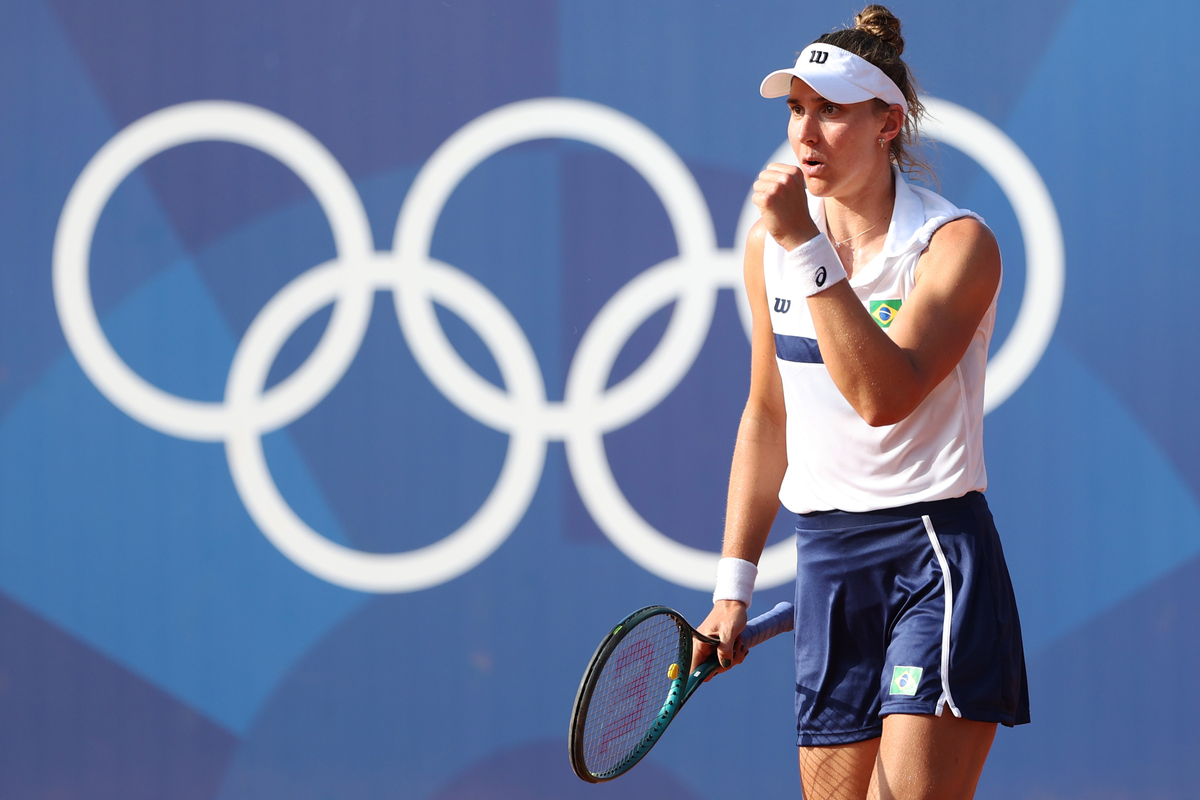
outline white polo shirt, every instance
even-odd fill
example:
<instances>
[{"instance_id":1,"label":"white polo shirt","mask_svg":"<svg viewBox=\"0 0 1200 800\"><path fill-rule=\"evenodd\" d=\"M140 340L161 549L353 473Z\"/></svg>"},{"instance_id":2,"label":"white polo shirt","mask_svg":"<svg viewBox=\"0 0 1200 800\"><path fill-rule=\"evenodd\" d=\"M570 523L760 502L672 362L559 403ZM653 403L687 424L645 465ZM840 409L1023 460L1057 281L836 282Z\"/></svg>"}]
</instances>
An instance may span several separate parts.
<instances>
[{"instance_id":1,"label":"white polo shirt","mask_svg":"<svg viewBox=\"0 0 1200 800\"><path fill-rule=\"evenodd\" d=\"M785 507L797 513L836 509L858 512L955 497L987 487L982 436L984 385L988 349L996 314L995 296L960 363L907 418L893 425L874 428L866 424L837 389L821 359L816 333L805 297L789 291L783 248L767 235L764 250L764 276L787 412L786 430L788 465L779 496ZM934 192L909 184L895 171L896 198L886 240L880 254L856 271L849 283L870 314L886 330L915 285L916 264L935 231L945 223L965 216L980 217L954 206ZM810 210L819 229L826 231L823 200L809 196Z\"/></svg>"}]
</instances>

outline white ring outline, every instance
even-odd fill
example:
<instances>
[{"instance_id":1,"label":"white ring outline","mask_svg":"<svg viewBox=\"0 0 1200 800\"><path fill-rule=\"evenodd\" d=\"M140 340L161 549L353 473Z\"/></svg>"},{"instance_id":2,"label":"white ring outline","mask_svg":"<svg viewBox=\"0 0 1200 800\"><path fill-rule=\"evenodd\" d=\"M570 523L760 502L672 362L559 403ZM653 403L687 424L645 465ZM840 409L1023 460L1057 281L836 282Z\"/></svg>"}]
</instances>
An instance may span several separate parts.
<instances>
[{"instance_id":1,"label":"white ring outline","mask_svg":"<svg viewBox=\"0 0 1200 800\"><path fill-rule=\"evenodd\" d=\"M223 404L180 398L148 383L122 360L104 334L92 301L88 275L92 238L103 209L121 182L151 157L178 145L203 141L221 141L245 145L275 157L297 175L314 194L331 225L339 257L363 257L375 251L367 216L355 187L336 160L312 135L288 119L256 106L224 101L200 101L164 108L134 122L115 135L89 161L71 189L61 214L54 244L52 275L55 304L67 343L86 375L111 402L131 417L156 430L179 438L203 441L221 441L229 427ZM311 409L339 381L359 347L370 317L372 296L368 293L339 301L316 349L299 368L269 391L261 413L274 429L290 423Z\"/></svg>"},{"instance_id":2,"label":"white ring outline","mask_svg":"<svg viewBox=\"0 0 1200 800\"><path fill-rule=\"evenodd\" d=\"M227 458L237 491L260 530L286 557L316 576L337 585L369 592L408 592L436 586L462 574L484 560L503 543L522 518L536 490L543 468L547 442L539 430L519 427L510 430L509 448L497 482L477 512L455 532L432 544L406 552L382 554L366 552L336 544L309 527L287 504L270 474L262 447L261 428L252 417L275 356L299 324L345 292L389 290L396 294L427 292L473 327L491 351L507 384L534 393L534 402L543 386L529 377L538 374L532 348L507 310L489 291L467 274L435 261L416 269L399 270L390 254L380 254L361 266L345 259L310 269L277 293L252 322L236 352L225 394L235 424L226 441Z\"/></svg>"},{"instance_id":3,"label":"white ring outline","mask_svg":"<svg viewBox=\"0 0 1200 800\"><path fill-rule=\"evenodd\" d=\"M933 97L924 97L923 102L927 115L923 125L926 135L961 151L979 163L997 183L1015 212L1025 246L1025 284L1020 308L1013 326L1000 349L989 359L985 384L985 414L995 410L1021 386L1039 362L1053 334L1060 314L1065 284L1065 255L1061 225L1054 203L1039 173L1024 152L1000 129L982 116L959 105Z\"/></svg>"},{"instance_id":4,"label":"white ring outline","mask_svg":"<svg viewBox=\"0 0 1200 800\"><path fill-rule=\"evenodd\" d=\"M706 203L687 167L663 141L639 122L603 105L564 97L513 102L483 115L452 135L424 165L400 208L392 254L374 253L362 201L342 169L320 143L292 122L255 106L216 101L188 103L154 112L118 133L91 159L68 196L54 244L55 303L69 345L92 382L119 408L148 426L177 437L208 441L224 439L235 486L260 530L287 557L318 577L344 587L373 592L417 591L460 576L493 553L523 517L540 481L548 440L562 438L579 494L598 525L620 550L645 569L680 586L711 590L719 554L681 544L648 525L621 493L604 450L603 435L630 423L661 402L691 368L707 336L719 288L734 290L745 322L747 309L739 255L756 210L748 200L739 219L738 247L719 250ZM171 146L205 140L231 141L260 149L288 165L312 189L332 225L339 257L292 280L256 316L236 352L222 405L170 396L132 372L112 349L99 325L88 287L88 255L95 226L114 189L142 162ZM511 437L501 476L482 506L461 528L434 544L403 553L375 554L340 546L309 528L289 507L271 478L260 436L298 418L318 403L342 377L360 347L375 290L392 290L400 326L420 366L444 395L465 413ZM541 138L571 138L604 148L633 166L655 189L675 230L680 254L642 273L611 297L586 330L570 367L562 403L548 402L537 358L519 324L489 290L464 273L428 256L440 210L463 177L489 156L515 144ZM962 150L988 168L1014 205L1026 241L1028 276L1018 323L999 354L1001 389L988 395L989 411L1011 395L1040 359L1058 316L1063 283L1061 231L1045 185L1019 148L986 120L945 101L924 99L945 123L932 125L932 136ZM317 348L293 374L264 394L266 377L279 349L299 324L332 301L335 312ZM502 371L504 391L477 374L453 349L436 318L435 301L457 314L482 337ZM619 384L605 388L624 342L648 316L672 301L676 304L666 331L647 360ZM766 548L759 565L758 586L769 589L795 578L794 537ZM772 159L790 157L786 143Z\"/></svg>"},{"instance_id":5,"label":"white ring outline","mask_svg":"<svg viewBox=\"0 0 1200 800\"><path fill-rule=\"evenodd\" d=\"M717 250L716 237L703 194L680 158L658 136L636 120L603 105L570 98L544 98L516 102L483 114L455 133L432 154L409 189L397 221L392 250L405 262L427 258L437 220L449 196L462 178L488 157L515 144L546 138L572 139L597 146L627 162L650 184L662 202L674 229L681 258L702 258ZM693 287L681 281L678 302L663 338L648 359L619 384L604 392L607 373L600 377L585 354L583 366L572 363L562 404L552 404L547 417L548 431L559 436L576 426L598 425L607 431L623 426L655 406L683 377L704 342L696 333L708 330L716 298L704 283ZM445 338L431 306L410 294L397 297L397 313L414 355L438 388L462 410L483 421L506 403L498 390L464 363ZM592 406L584 413L567 414L573 404L593 402L598 394L604 394L607 408Z\"/></svg>"}]
</instances>

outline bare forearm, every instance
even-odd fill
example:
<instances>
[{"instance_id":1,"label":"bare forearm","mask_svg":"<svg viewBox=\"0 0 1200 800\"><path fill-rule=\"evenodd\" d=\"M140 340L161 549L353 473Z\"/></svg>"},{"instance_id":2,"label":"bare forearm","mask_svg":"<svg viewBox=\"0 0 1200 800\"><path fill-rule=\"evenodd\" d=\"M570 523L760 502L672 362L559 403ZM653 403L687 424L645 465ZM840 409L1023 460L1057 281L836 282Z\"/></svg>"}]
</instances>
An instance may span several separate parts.
<instances>
[{"instance_id":1,"label":"bare forearm","mask_svg":"<svg viewBox=\"0 0 1200 800\"><path fill-rule=\"evenodd\" d=\"M787 465L784 422L747 408L742 417L732 464L727 503L723 556L734 557L757 563L761 554L779 506L778 494Z\"/></svg>"},{"instance_id":2,"label":"bare forearm","mask_svg":"<svg viewBox=\"0 0 1200 800\"><path fill-rule=\"evenodd\" d=\"M827 369L841 393L865 421L872 425L892 424L905 418L950 373L963 356L994 298L1000 282L1001 264L998 249L989 229L969 217L947 223L933 238L917 265L916 284L886 331L878 327L847 282L841 282L807 299Z\"/></svg>"},{"instance_id":3,"label":"bare forearm","mask_svg":"<svg viewBox=\"0 0 1200 800\"><path fill-rule=\"evenodd\" d=\"M891 339L870 317L848 283L842 282L823 292L809 297L808 302L824 361L832 380L849 403L869 425L892 424L907 416L920 401L926 381L906 352Z\"/></svg>"}]
</instances>

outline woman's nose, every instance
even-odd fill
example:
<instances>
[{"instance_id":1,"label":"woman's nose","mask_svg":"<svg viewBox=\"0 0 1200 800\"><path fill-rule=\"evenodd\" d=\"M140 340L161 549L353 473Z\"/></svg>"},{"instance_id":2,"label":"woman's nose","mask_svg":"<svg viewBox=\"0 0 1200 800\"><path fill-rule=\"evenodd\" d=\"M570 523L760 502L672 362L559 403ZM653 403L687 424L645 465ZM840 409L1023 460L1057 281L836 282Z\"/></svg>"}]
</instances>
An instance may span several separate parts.
<instances>
[{"instance_id":1,"label":"woman's nose","mask_svg":"<svg viewBox=\"0 0 1200 800\"><path fill-rule=\"evenodd\" d=\"M813 143L816 141L819 134L819 128L813 117L809 115L804 115L798 122L797 138L802 142Z\"/></svg>"}]
</instances>

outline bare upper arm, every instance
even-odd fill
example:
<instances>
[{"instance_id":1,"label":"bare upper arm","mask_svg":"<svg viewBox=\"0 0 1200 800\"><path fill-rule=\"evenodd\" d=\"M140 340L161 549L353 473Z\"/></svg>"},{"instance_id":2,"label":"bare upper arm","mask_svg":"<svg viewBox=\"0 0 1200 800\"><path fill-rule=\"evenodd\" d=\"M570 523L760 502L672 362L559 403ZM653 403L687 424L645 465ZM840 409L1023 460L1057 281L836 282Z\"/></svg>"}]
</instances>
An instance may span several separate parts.
<instances>
[{"instance_id":1,"label":"bare upper arm","mask_svg":"<svg viewBox=\"0 0 1200 800\"><path fill-rule=\"evenodd\" d=\"M922 381L923 397L947 376L964 355L999 286L1001 275L1001 258L995 238L987 227L974 218L963 218L945 224L933 236L928 247L918 262L915 286L888 331L892 339L908 356Z\"/></svg>"},{"instance_id":2,"label":"bare upper arm","mask_svg":"<svg viewBox=\"0 0 1200 800\"><path fill-rule=\"evenodd\" d=\"M750 395L747 404L747 411L766 414L775 422L782 426L786 418L783 395L782 382L776 361L774 333L771 322L763 269L763 257L767 232L760 220L753 225L747 238L743 268L745 284L753 319L751 342L752 354Z\"/></svg>"}]
</instances>

